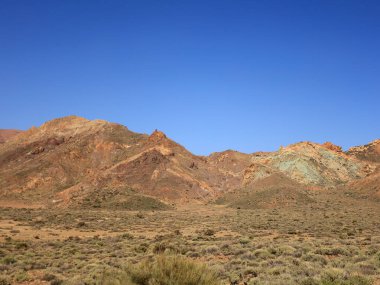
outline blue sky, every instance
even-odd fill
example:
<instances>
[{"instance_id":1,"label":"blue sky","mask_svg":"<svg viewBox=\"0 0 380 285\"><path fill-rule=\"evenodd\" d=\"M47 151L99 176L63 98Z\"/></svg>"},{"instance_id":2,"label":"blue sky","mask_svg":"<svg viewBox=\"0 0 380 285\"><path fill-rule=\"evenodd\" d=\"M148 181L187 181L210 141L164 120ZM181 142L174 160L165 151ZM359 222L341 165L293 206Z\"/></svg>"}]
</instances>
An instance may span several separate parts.
<instances>
[{"instance_id":1,"label":"blue sky","mask_svg":"<svg viewBox=\"0 0 380 285\"><path fill-rule=\"evenodd\" d=\"M344 147L363 144L380 137L380 2L362 0L252 1L164 1L34 0L1 0L0 6L0 127L25 129L51 119L72 114L92 119L98 118L120 123L137 132L149 133L158 128L197 155L230 149L246 152L277 149L281 145L307 140L318 142L331 141Z\"/></svg>"}]
</instances>

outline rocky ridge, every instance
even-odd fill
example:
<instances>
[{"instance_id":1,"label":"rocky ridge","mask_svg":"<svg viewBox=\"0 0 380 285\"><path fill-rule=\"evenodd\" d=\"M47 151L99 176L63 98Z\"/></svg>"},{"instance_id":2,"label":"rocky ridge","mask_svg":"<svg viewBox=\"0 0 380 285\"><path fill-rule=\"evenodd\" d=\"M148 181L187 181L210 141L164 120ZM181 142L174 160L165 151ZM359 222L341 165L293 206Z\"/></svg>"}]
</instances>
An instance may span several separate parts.
<instances>
[{"instance_id":1,"label":"rocky ridge","mask_svg":"<svg viewBox=\"0 0 380 285\"><path fill-rule=\"evenodd\" d=\"M0 144L4 143L13 137L21 133L22 132L21 130L7 129L0 129Z\"/></svg>"},{"instance_id":2,"label":"rocky ridge","mask_svg":"<svg viewBox=\"0 0 380 285\"><path fill-rule=\"evenodd\" d=\"M319 144L308 142L303 142L287 146L275 152L263 152L248 154L230 150L205 156L196 156L177 143L168 138L163 132L156 130L150 135L134 133L124 126L101 120L89 120L74 116L70 116L50 121L21 133L0 145L0 197L3 199L28 201L32 203L37 201L51 207L101 207L105 206L128 208L132 204L144 203L160 208L162 202L169 204L174 203L197 202L206 203L242 189L256 192L271 189L276 201L282 197L292 200L305 197L294 191L317 188L337 189L345 185L355 185L361 181L377 181L378 141L362 147L353 148L346 152L331 143Z\"/></svg>"}]
</instances>

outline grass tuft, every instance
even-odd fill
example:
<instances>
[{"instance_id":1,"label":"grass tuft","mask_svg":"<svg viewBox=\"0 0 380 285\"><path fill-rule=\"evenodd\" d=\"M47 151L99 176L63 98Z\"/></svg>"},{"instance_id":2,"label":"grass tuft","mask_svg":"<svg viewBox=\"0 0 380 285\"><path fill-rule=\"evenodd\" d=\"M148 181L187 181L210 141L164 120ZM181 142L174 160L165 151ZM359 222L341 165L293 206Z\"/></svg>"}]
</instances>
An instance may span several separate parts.
<instances>
[{"instance_id":1,"label":"grass tuft","mask_svg":"<svg viewBox=\"0 0 380 285\"><path fill-rule=\"evenodd\" d=\"M173 285L177 284L188 285L219 285L221 284L214 272L208 269L206 265L198 263L192 260L179 255L160 255L151 260L147 260L137 265L129 266L124 272L118 273L105 273L101 280L101 284L106 285Z\"/></svg>"}]
</instances>

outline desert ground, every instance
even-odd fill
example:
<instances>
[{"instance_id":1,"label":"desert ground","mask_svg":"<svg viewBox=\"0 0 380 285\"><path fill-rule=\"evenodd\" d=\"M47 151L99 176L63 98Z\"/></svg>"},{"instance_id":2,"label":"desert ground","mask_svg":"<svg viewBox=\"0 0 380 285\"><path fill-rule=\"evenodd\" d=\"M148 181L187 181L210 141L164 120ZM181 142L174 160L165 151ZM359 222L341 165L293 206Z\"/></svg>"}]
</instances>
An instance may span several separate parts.
<instances>
[{"instance_id":1,"label":"desert ground","mask_svg":"<svg viewBox=\"0 0 380 285\"><path fill-rule=\"evenodd\" d=\"M294 205L278 208L274 205L253 209L232 208L214 203L207 205L196 204L178 205L168 211L131 211L95 209L86 211L71 209L46 209L17 204L13 208L2 206L0 213L0 277L0 284L102 284L102 276L111 273L115 276L124 269L146 261L152 261L159 256L182 256L197 263L205 264L210 272L214 273L219 284L380 284L380 208L377 203L365 200L359 202L348 197L320 194L315 194L316 203L309 205ZM115 282L106 284L124 284Z\"/></svg>"}]
</instances>

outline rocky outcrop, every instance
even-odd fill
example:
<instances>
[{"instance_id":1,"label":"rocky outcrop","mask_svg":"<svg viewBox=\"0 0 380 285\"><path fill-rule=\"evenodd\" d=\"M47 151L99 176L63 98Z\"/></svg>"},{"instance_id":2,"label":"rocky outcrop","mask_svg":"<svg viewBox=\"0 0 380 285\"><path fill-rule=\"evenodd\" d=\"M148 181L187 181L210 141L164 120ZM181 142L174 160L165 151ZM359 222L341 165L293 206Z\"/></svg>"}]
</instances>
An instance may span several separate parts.
<instances>
[{"instance_id":1,"label":"rocky outcrop","mask_svg":"<svg viewBox=\"0 0 380 285\"><path fill-rule=\"evenodd\" d=\"M279 151L253 156L251 162L253 163L245 170L244 177L244 185L247 185L257 180L262 179L276 173L281 173L299 183L310 185L315 185L325 187L333 187L343 183L346 183L354 179L358 179L366 176L375 169L368 164L354 159L340 151L339 148L307 142L302 142L279 149Z\"/></svg>"},{"instance_id":2,"label":"rocky outcrop","mask_svg":"<svg viewBox=\"0 0 380 285\"><path fill-rule=\"evenodd\" d=\"M157 129L149 136L148 140L152 142L157 142L162 141L162 140L167 138L167 137L163 132L159 131Z\"/></svg>"},{"instance_id":3,"label":"rocky outcrop","mask_svg":"<svg viewBox=\"0 0 380 285\"><path fill-rule=\"evenodd\" d=\"M342 150L343 152L342 147L336 145L330 142L326 142L322 144L322 146L330 150L337 152L342 152Z\"/></svg>"},{"instance_id":4,"label":"rocky outcrop","mask_svg":"<svg viewBox=\"0 0 380 285\"><path fill-rule=\"evenodd\" d=\"M361 160L373 162L378 163L380 163L380 139L379 139L363 146L358 146L350 148L347 152L347 154Z\"/></svg>"}]
</instances>

